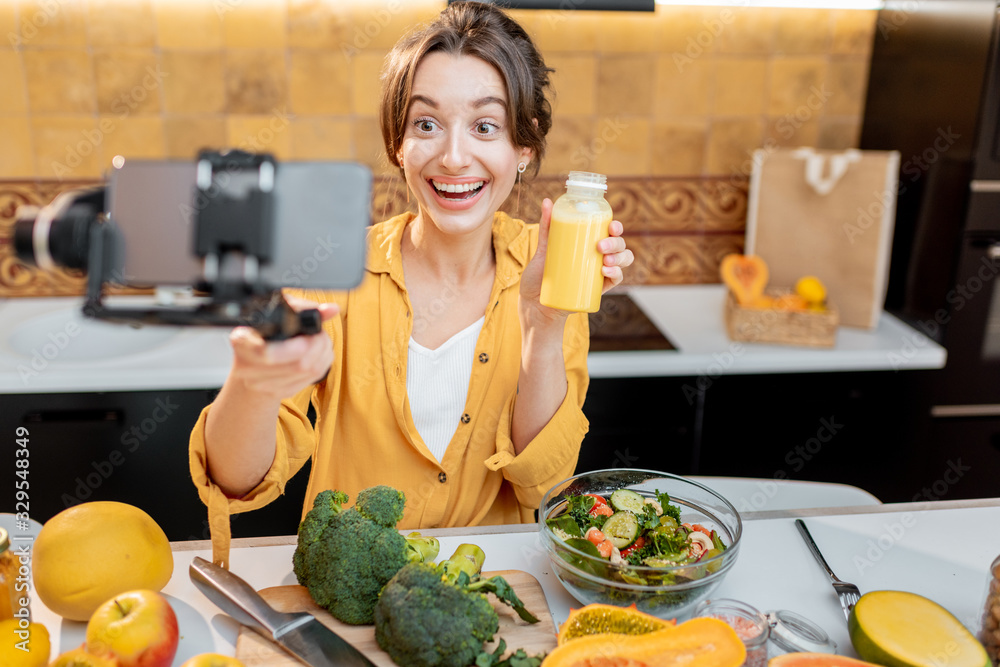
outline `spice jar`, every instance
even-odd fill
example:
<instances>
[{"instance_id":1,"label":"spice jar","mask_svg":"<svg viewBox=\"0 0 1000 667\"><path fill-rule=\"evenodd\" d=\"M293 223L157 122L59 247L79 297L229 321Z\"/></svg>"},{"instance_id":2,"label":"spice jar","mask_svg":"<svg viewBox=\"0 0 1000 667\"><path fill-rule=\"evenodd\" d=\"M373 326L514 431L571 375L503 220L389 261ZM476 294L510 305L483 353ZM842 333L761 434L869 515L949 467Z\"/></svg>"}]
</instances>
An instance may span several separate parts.
<instances>
[{"instance_id":1,"label":"spice jar","mask_svg":"<svg viewBox=\"0 0 1000 667\"><path fill-rule=\"evenodd\" d=\"M743 642L746 649L745 667L764 667L768 659L768 650L767 645L770 630L766 616L753 607L740 601L728 599L704 600L695 609L694 616L718 618L732 627Z\"/></svg>"},{"instance_id":2,"label":"spice jar","mask_svg":"<svg viewBox=\"0 0 1000 667\"><path fill-rule=\"evenodd\" d=\"M995 667L1000 667L1000 555L991 563L989 581L981 624L980 639Z\"/></svg>"},{"instance_id":3,"label":"spice jar","mask_svg":"<svg viewBox=\"0 0 1000 667\"><path fill-rule=\"evenodd\" d=\"M0 621L7 620L14 618L14 611L19 608L18 598L22 596L16 592L15 588L18 569L18 561L10 548L10 539L7 530L0 526Z\"/></svg>"},{"instance_id":4,"label":"spice jar","mask_svg":"<svg viewBox=\"0 0 1000 667\"><path fill-rule=\"evenodd\" d=\"M729 624L744 643L747 654L743 667L765 667L769 658L789 652L836 653L837 645L822 628L798 614L785 610L761 612L749 604L731 599L704 600L694 610L694 616L719 618Z\"/></svg>"}]
</instances>

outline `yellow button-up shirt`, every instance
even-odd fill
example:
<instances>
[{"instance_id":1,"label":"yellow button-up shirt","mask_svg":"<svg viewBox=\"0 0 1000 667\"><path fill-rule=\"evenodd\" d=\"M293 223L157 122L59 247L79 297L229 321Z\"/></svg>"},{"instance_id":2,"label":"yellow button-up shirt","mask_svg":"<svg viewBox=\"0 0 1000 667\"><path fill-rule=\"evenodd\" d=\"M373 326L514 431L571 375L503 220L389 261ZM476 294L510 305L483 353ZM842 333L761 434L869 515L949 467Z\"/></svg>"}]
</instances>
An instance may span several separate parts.
<instances>
[{"instance_id":1,"label":"yellow button-up shirt","mask_svg":"<svg viewBox=\"0 0 1000 667\"><path fill-rule=\"evenodd\" d=\"M327 378L281 403L274 461L260 484L241 498L227 498L207 475L204 428L211 406L205 407L190 437L190 467L194 483L208 509L215 562L227 563L230 537L229 515L262 507L282 493L286 482L312 457L312 464L303 516L321 490L338 488L354 499L361 489L384 483L405 492L407 509L398 527L407 529L530 522L546 490L573 473L588 424L582 410L588 384L587 359L589 336L587 314L571 314L566 324L563 349L568 383L567 396L548 423L520 454L515 455L510 429L520 369L521 345L518 309L520 275L537 247L538 228L498 212L492 225L496 270L490 301L478 340L463 414L440 462L430 453L414 426L406 391L407 353L414 317L405 286L400 249L403 231L414 215L406 213L369 228L366 273L360 286L348 292L298 292L307 299L340 304L340 315L324 324L336 354ZM317 410L315 428L306 416L310 400Z\"/></svg>"}]
</instances>

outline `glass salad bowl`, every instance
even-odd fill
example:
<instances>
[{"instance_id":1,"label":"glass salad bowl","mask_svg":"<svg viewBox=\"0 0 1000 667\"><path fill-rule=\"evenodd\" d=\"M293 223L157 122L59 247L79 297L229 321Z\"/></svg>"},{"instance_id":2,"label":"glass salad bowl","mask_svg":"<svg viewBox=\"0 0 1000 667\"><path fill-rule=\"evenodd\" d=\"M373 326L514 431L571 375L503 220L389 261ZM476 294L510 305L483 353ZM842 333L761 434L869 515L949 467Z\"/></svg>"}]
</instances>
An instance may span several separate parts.
<instances>
[{"instance_id":1,"label":"glass salad bowl","mask_svg":"<svg viewBox=\"0 0 1000 667\"><path fill-rule=\"evenodd\" d=\"M635 604L639 610L663 618L687 619L698 603L706 599L718 586L734 564L739 551L742 526L740 515L731 503L712 489L692 480L662 472L636 469L609 469L584 473L562 481L546 493L539 509L540 540L550 559L556 576L572 596L584 604L598 603L625 606ZM600 496L615 507L612 493L623 489L630 492L616 496L656 500L661 493L669 494L670 504L680 509L681 523L698 524L712 532L725 548L707 549L698 560L681 564L660 560L655 567L625 562L614 563L598 554L587 545L570 537L564 529L551 527L548 520L568 515L571 497L592 494Z\"/></svg>"}]
</instances>

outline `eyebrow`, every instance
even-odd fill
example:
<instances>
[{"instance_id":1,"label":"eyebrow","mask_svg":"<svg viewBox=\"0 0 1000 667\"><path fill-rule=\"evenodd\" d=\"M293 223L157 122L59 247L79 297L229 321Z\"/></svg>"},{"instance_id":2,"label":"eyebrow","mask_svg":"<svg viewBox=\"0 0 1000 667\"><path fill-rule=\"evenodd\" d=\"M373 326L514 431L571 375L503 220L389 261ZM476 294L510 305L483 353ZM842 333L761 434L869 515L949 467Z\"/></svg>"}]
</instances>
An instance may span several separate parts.
<instances>
[{"instance_id":1,"label":"eyebrow","mask_svg":"<svg viewBox=\"0 0 1000 667\"><path fill-rule=\"evenodd\" d=\"M477 109L490 104L498 104L506 109L506 104L503 99L493 96L487 96L474 101L471 106ZM435 109L438 109L438 104L430 98L419 94L411 95L411 105L417 102L421 102Z\"/></svg>"}]
</instances>

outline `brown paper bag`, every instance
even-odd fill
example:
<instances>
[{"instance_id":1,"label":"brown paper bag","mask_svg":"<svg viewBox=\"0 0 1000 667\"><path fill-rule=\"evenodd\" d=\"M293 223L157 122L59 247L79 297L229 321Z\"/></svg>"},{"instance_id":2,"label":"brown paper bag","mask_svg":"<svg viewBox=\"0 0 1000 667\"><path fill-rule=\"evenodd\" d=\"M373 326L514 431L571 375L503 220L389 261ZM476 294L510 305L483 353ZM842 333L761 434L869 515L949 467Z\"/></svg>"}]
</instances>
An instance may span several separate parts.
<instances>
[{"instance_id":1,"label":"brown paper bag","mask_svg":"<svg viewBox=\"0 0 1000 667\"><path fill-rule=\"evenodd\" d=\"M829 301L839 309L841 325L868 328L876 327L883 308L888 278L900 154L895 151L829 151L802 148L773 151L759 150L755 152L749 195L745 253L758 255L769 265L769 286L792 289L800 277L813 274L826 285Z\"/></svg>"}]
</instances>

